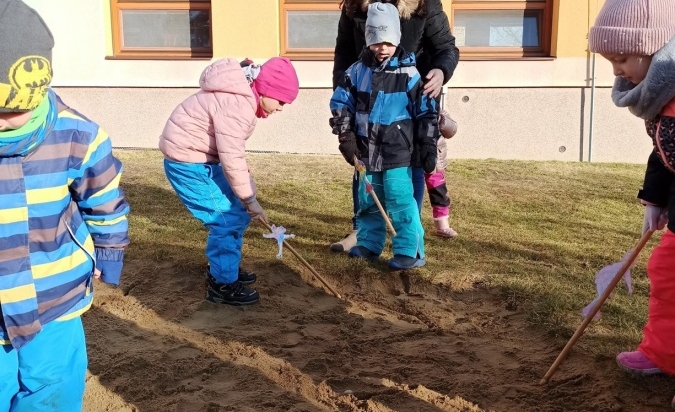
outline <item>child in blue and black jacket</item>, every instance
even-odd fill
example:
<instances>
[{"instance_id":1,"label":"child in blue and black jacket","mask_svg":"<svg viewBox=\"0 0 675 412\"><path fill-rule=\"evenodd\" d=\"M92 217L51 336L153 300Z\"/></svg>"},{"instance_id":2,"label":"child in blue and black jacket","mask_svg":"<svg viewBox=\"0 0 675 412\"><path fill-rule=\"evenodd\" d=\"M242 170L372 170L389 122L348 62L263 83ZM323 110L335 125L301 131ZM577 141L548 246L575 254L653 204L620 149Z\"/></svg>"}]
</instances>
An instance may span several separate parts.
<instances>
[{"instance_id":1,"label":"child in blue and black jacket","mask_svg":"<svg viewBox=\"0 0 675 412\"><path fill-rule=\"evenodd\" d=\"M331 124L334 133L339 136L339 148L348 163L353 165L355 156L365 164L368 178L391 219L396 235L392 240L394 257L388 262L390 268L399 270L422 266L426 263L424 249L424 233L417 204L413 196L411 166L421 167L428 173L435 169L437 159L438 113L436 102L423 94L423 82L415 66L415 55L397 47L400 41L400 21L396 7L387 3L374 3L369 5L366 23L366 45L358 61L346 71L332 97L330 104L332 113ZM357 217L357 244L349 252L349 257L377 260L384 247L386 238L386 225L372 197L360 192L360 212ZM365 188L361 185L360 191L364 192Z\"/></svg>"}]
</instances>

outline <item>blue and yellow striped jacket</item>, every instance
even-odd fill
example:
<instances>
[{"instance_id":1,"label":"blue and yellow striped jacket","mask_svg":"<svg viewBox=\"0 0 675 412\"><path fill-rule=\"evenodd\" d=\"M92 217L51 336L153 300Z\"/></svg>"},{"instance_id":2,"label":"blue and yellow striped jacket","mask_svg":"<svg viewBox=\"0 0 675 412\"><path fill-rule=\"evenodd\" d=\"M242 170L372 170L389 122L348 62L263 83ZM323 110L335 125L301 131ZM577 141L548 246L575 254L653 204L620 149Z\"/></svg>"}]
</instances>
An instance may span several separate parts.
<instances>
[{"instance_id":1,"label":"blue and yellow striped jacket","mask_svg":"<svg viewBox=\"0 0 675 412\"><path fill-rule=\"evenodd\" d=\"M97 125L63 104L51 90L48 95L50 106L46 121L34 132L18 139L0 138L0 344L19 348L28 342L50 321L71 319L86 311L92 303L92 274L97 259L122 260L124 247L129 243L127 217L129 207L118 185L122 169L121 163L112 154L111 142L107 134ZM121 271L121 264L113 265Z\"/></svg>"}]
</instances>

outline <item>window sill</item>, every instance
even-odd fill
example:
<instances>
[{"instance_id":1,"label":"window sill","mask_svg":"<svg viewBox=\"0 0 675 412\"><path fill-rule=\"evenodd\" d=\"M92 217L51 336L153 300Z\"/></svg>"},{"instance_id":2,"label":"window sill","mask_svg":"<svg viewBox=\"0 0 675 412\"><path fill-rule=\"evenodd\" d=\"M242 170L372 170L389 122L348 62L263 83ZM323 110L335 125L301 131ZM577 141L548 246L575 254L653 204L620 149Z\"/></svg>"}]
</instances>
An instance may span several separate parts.
<instances>
[{"instance_id":1,"label":"window sill","mask_svg":"<svg viewBox=\"0 0 675 412\"><path fill-rule=\"evenodd\" d=\"M104 60L142 60L165 61L208 61L212 60L212 57L200 56L201 57L179 56L132 56L106 56Z\"/></svg>"},{"instance_id":2,"label":"window sill","mask_svg":"<svg viewBox=\"0 0 675 412\"><path fill-rule=\"evenodd\" d=\"M289 56L287 55L283 56L281 57L285 57L292 61L314 61L318 62L323 61L328 61L332 62L334 59L333 57L328 57L306 56Z\"/></svg>"},{"instance_id":3,"label":"window sill","mask_svg":"<svg viewBox=\"0 0 675 412\"><path fill-rule=\"evenodd\" d=\"M460 56L460 61L551 61L556 60L556 57L519 57L497 56L488 57L468 56Z\"/></svg>"}]
</instances>

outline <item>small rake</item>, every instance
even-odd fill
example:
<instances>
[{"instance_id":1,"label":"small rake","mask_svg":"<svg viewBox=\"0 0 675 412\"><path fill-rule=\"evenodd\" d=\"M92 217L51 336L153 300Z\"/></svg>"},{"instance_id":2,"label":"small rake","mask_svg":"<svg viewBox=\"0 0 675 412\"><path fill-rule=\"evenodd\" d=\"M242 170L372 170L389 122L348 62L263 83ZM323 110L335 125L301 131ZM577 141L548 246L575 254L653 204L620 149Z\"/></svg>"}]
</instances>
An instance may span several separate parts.
<instances>
[{"instance_id":1,"label":"small rake","mask_svg":"<svg viewBox=\"0 0 675 412\"><path fill-rule=\"evenodd\" d=\"M654 232L652 231L647 231L642 236L636 247L624 262L616 274L603 293L598 299L593 308L589 311L584 320L574 333L540 382L540 386L546 384L562 363L566 358L572 348L585 331L587 327L601 308L604 303L611 294L623 277L626 272L631 266Z\"/></svg>"},{"instance_id":2,"label":"small rake","mask_svg":"<svg viewBox=\"0 0 675 412\"><path fill-rule=\"evenodd\" d=\"M305 259L301 257L295 249L283 239L283 246L288 249L291 253L295 255L302 264L328 289L331 293L339 299L342 299L341 295L332 287L328 284L325 280ZM266 222L262 220L258 221L265 226L270 232L274 232L273 228Z\"/></svg>"},{"instance_id":3,"label":"small rake","mask_svg":"<svg viewBox=\"0 0 675 412\"><path fill-rule=\"evenodd\" d=\"M395 230L389 217L385 211L379 199L366 175L366 169L364 164L360 161L356 155L354 155L354 163L355 169L359 176L359 178L363 180L366 186L366 192L371 195L382 216L385 221L387 227L394 238L397 234Z\"/></svg>"}]
</instances>

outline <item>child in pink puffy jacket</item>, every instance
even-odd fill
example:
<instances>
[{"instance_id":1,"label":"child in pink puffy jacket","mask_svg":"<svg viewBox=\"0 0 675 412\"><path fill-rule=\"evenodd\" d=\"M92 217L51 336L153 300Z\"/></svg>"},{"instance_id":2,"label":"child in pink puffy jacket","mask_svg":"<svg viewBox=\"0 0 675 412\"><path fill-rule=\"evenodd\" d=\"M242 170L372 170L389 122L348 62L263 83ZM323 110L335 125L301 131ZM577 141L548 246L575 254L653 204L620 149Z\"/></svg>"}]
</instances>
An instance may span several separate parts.
<instances>
[{"instance_id":1,"label":"child in pink puffy jacket","mask_svg":"<svg viewBox=\"0 0 675 412\"><path fill-rule=\"evenodd\" d=\"M168 120L160 138L159 147L165 157L164 164L166 176L180 199L195 218L201 221L209 230L206 252L209 263L206 300L233 305L248 305L259 301L258 291L246 286L256 282L256 275L240 268L243 235L252 218L267 221L266 215L256 198L256 188L245 158L245 142L253 133L257 120L282 110L284 105L292 103L298 95L300 83L290 60L275 56L260 66L248 60L241 63L229 58L218 60L204 70L200 78L200 90L177 106Z\"/></svg>"}]
</instances>

